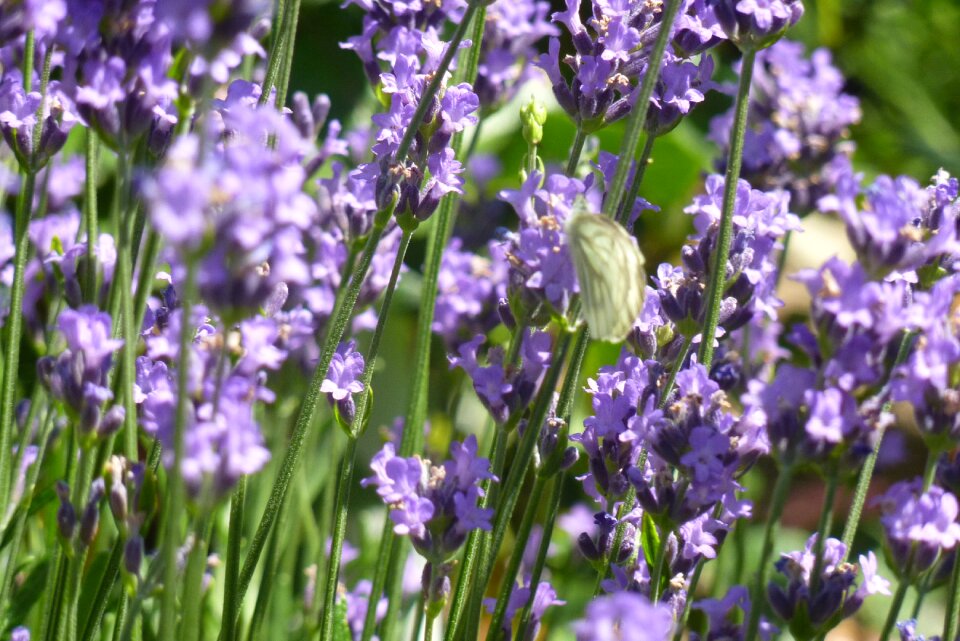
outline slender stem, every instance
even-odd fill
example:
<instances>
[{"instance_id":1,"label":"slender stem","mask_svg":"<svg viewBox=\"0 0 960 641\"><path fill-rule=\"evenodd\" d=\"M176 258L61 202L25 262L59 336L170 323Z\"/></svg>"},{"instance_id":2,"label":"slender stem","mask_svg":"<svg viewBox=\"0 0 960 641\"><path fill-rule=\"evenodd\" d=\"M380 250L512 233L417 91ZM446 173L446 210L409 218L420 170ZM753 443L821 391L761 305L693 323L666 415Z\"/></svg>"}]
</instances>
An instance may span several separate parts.
<instances>
[{"instance_id":1,"label":"slender stem","mask_svg":"<svg viewBox=\"0 0 960 641\"><path fill-rule=\"evenodd\" d=\"M827 473L824 501L817 527L817 537L814 547L814 556L815 560L811 580L810 594L816 594L818 589L824 561L825 540L828 536L832 525L834 501L839 479L838 467L833 463Z\"/></svg>"},{"instance_id":2,"label":"slender stem","mask_svg":"<svg viewBox=\"0 0 960 641\"><path fill-rule=\"evenodd\" d=\"M507 606L510 600L510 596L515 588L514 577L519 576L519 571L540 503L548 479L538 474L530 494L528 504L515 540L513 544L513 549L504 576L491 622L487 634L487 639L491 640L500 638L504 635L502 630ZM534 591L535 587L531 584L530 589Z\"/></svg>"},{"instance_id":3,"label":"slender stem","mask_svg":"<svg viewBox=\"0 0 960 641\"><path fill-rule=\"evenodd\" d=\"M121 151L118 156L118 174L117 187L120 191L119 205L114 212L114 221L115 231L118 241L118 254L116 264L116 275L120 308L120 320L114 319L120 326L120 335L124 341L120 352L121 393L125 410L124 425L124 454L130 462L137 462L137 416L133 393L136 375L135 362L135 351L138 334L134 328L132 293L131 239L129 235L130 193L133 187L128 160L125 152Z\"/></svg>"},{"instance_id":4,"label":"slender stem","mask_svg":"<svg viewBox=\"0 0 960 641\"><path fill-rule=\"evenodd\" d=\"M179 343L180 365L178 369L177 386L178 390L173 440L173 464L167 473L167 508L164 512L162 545L160 555L163 566L163 589L160 605L160 619L159 638L163 641L173 641L176 637L176 588L178 584L177 551L181 537L181 517L184 511L185 489L180 470L184 455L184 439L189 408L187 395L189 369L186 365L186 357L189 353L195 330L191 322L193 300L195 296L196 262L188 258L186 278L181 295L181 315Z\"/></svg>"},{"instance_id":5,"label":"slender stem","mask_svg":"<svg viewBox=\"0 0 960 641\"><path fill-rule=\"evenodd\" d=\"M881 425L878 429L873 449L865 460L860 472L854 498L849 511L842 536L842 540L845 550L840 562L846 562L849 555L862 513L884 434L885 427ZM912 345L913 332L905 332L900 344L891 372L906 360L909 355ZM887 401L882 409L883 412L889 412L893 404Z\"/></svg>"},{"instance_id":6,"label":"slender stem","mask_svg":"<svg viewBox=\"0 0 960 641\"><path fill-rule=\"evenodd\" d=\"M568 161L565 170L566 176L573 176L578 166L587 135L582 126L578 124L575 137L568 157Z\"/></svg>"},{"instance_id":7,"label":"slender stem","mask_svg":"<svg viewBox=\"0 0 960 641\"><path fill-rule=\"evenodd\" d=\"M85 177L84 206L83 213L86 225L87 247L87 257L84 268L85 288L85 301L89 303L95 302L97 297L97 262L94 258L97 240L98 216L97 195L96 186L98 162L98 139L93 129L88 129L86 133L85 156L85 165L86 173Z\"/></svg>"},{"instance_id":8,"label":"slender stem","mask_svg":"<svg viewBox=\"0 0 960 641\"><path fill-rule=\"evenodd\" d=\"M958 626L960 626L960 550L955 550L954 554L952 571L948 591L948 595L945 612L944 631L941 638L945 640L950 639L956 639L958 632Z\"/></svg>"},{"instance_id":9,"label":"slender stem","mask_svg":"<svg viewBox=\"0 0 960 641\"><path fill-rule=\"evenodd\" d=\"M896 592L894 594L889 611L879 638L882 641L886 641L895 625L908 588L910 584L909 580L905 578L899 582Z\"/></svg>"},{"instance_id":10,"label":"slender stem","mask_svg":"<svg viewBox=\"0 0 960 641\"><path fill-rule=\"evenodd\" d=\"M340 564L342 553L342 545L345 537L347 509L355 464L355 457L357 445L357 438L349 437L347 446L340 464L340 471L337 484L333 535L326 578L320 637L321 641L328 641L333 638L335 606Z\"/></svg>"},{"instance_id":11,"label":"slender stem","mask_svg":"<svg viewBox=\"0 0 960 641\"><path fill-rule=\"evenodd\" d=\"M754 641L759 629L760 616L763 610L764 596L769 573L768 567L778 526L789 491L793 474L793 466L789 463L783 465L778 476L774 489L769 512L766 521L759 564L751 593L752 606L745 637L745 641Z\"/></svg>"},{"instance_id":12,"label":"slender stem","mask_svg":"<svg viewBox=\"0 0 960 641\"><path fill-rule=\"evenodd\" d=\"M733 232L733 219L737 188L740 174L749 100L749 94L756 54L756 50L748 49L743 54L726 170L725 175L723 204L719 226L717 245L713 249L714 253L706 299L707 311L701 336L699 362L709 370L712 362L716 330L718 325L721 304L726 287L726 269Z\"/></svg>"},{"instance_id":13,"label":"slender stem","mask_svg":"<svg viewBox=\"0 0 960 641\"><path fill-rule=\"evenodd\" d=\"M183 586L181 601L182 614L178 641L196 641L200 638L202 614L204 596L202 588L204 575L207 563L210 536L212 529L212 520L207 512L201 512L195 522L192 543L181 582Z\"/></svg>"},{"instance_id":14,"label":"slender stem","mask_svg":"<svg viewBox=\"0 0 960 641\"><path fill-rule=\"evenodd\" d=\"M451 641L459 626L461 618L464 614L467 600L473 586L470 580L475 574L477 564L481 562L484 534L481 530L473 530L468 537L463 558L462 566L456 589L448 617L445 641ZM500 426L494 425L495 435L491 445L492 453L490 457L493 463L493 474L500 478L504 464L507 438L507 431ZM492 492L488 491L483 499L483 507L487 507Z\"/></svg>"},{"instance_id":15,"label":"slender stem","mask_svg":"<svg viewBox=\"0 0 960 641\"><path fill-rule=\"evenodd\" d=\"M147 231L145 248L141 255L139 276L133 305L134 311L134 328L142 328L147 307L147 302L152 291L152 286L155 276L154 268L161 248L160 235L151 227Z\"/></svg>"},{"instance_id":16,"label":"slender stem","mask_svg":"<svg viewBox=\"0 0 960 641\"><path fill-rule=\"evenodd\" d=\"M240 575L237 593L238 612L272 528L286 502L290 484L296 471L307 430L314 422L318 404L321 395L319 390L328 370L333 355L348 325L360 291L390 213L390 209L380 212L367 240L364 251L347 287L341 288L321 351L321 356L303 400L295 426L258 526L251 541Z\"/></svg>"},{"instance_id":17,"label":"slender stem","mask_svg":"<svg viewBox=\"0 0 960 641\"><path fill-rule=\"evenodd\" d=\"M237 637L237 613L236 609L238 602L236 595L240 558L240 552L243 529L243 519L246 495L247 477L241 476L235 489L231 501L227 553L225 570L223 607L221 635L224 641L234 641Z\"/></svg>"},{"instance_id":18,"label":"slender stem","mask_svg":"<svg viewBox=\"0 0 960 641\"><path fill-rule=\"evenodd\" d=\"M669 539L670 532L661 532L661 540L654 558L650 581L651 599L654 603L659 601L661 594L661 582Z\"/></svg>"},{"instance_id":19,"label":"slender stem","mask_svg":"<svg viewBox=\"0 0 960 641\"><path fill-rule=\"evenodd\" d=\"M925 492L929 490L935 479L939 456L939 452L933 449L928 449L927 457L924 470L923 481L923 491Z\"/></svg>"},{"instance_id":20,"label":"slender stem","mask_svg":"<svg viewBox=\"0 0 960 641\"><path fill-rule=\"evenodd\" d=\"M650 99L660 74L663 59L667 44L672 34L674 21L681 4L681 0L665 0L659 32L650 55L648 70L641 83L640 90L632 111L626 122L616 170L614 176L606 190L607 194L615 195L612 198L608 197L604 203L603 214L613 219L621 207L621 203L626 194L627 180L639 143L640 138L646 126L650 105Z\"/></svg>"},{"instance_id":21,"label":"slender stem","mask_svg":"<svg viewBox=\"0 0 960 641\"><path fill-rule=\"evenodd\" d=\"M361 380L363 391L357 402L353 430L341 463L341 470L337 487L333 536L326 580L326 587L321 625L321 641L329 641L333 636L333 620L341 554L346 528L346 520L356 453L356 442L367 419L370 385L393 296L402 266L404 257L412 236L412 231L404 230L384 298L378 316L378 321L365 358L365 367Z\"/></svg>"},{"instance_id":22,"label":"slender stem","mask_svg":"<svg viewBox=\"0 0 960 641\"><path fill-rule=\"evenodd\" d=\"M59 610L58 639L62 638L68 641L75 641L77 632L77 613L81 580L88 549L87 545L77 538L69 544L73 545L72 555L68 557L68 563L66 589L64 603ZM80 450L79 467L77 475L72 488L71 501L80 515L83 511L92 477L95 458L93 450L88 446L82 446Z\"/></svg>"},{"instance_id":23,"label":"slender stem","mask_svg":"<svg viewBox=\"0 0 960 641\"><path fill-rule=\"evenodd\" d=\"M31 28L25 35L25 41L22 72L23 70L23 86L25 94L30 93L32 89L33 74L35 61L35 33Z\"/></svg>"},{"instance_id":24,"label":"slender stem","mask_svg":"<svg viewBox=\"0 0 960 641\"><path fill-rule=\"evenodd\" d=\"M616 219L621 225L625 225L629 218L633 209L633 206L639 194L639 190L645 175L645 171L649 164L656 136L648 132L641 155L636 167L635 173L626 197L622 199L621 204Z\"/></svg>"},{"instance_id":25,"label":"slender stem","mask_svg":"<svg viewBox=\"0 0 960 641\"><path fill-rule=\"evenodd\" d=\"M486 586L492 575L494 563L506 534L507 529L522 488L524 479L533 457L533 451L543 423L547 415L560 374L566 360L572 338L570 334L565 334L560 340L555 352L554 359L541 385L528 426L521 439L514 460L514 464L509 471L501 491L501 501L496 507L496 514L492 532L490 554L486 562L478 568L477 581L474 585L467 606L469 612L477 612ZM582 329L577 332L574 354L585 349L588 338L586 330ZM469 634L478 622L461 619L460 623L467 638L475 638L476 634ZM457 631L454 638L458 638L461 632Z\"/></svg>"},{"instance_id":26,"label":"slender stem","mask_svg":"<svg viewBox=\"0 0 960 641\"><path fill-rule=\"evenodd\" d=\"M543 525L540 543L535 561L530 574L530 594L518 618L517 634L516 639L527 640L533 602L546 560L556 519L558 514L563 493L563 488L566 477L566 471L555 476L546 514L546 519Z\"/></svg>"},{"instance_id":27,"label":"slender stem","mask_svg":"<svg viewBox=\"0 0 960 641\"><path fill-rule=\"evenodd\" d=\"M285 55L288 40L293 38L289 27L293 20L292 11L292 5L297 4L294 0L281 0L283 4L282 10L278 13L277 18L279 18L277 30L274 35L269 54L266 71L257 105L263 107L269 100L271 91L275 86L279 70Z\"/></svg>"},{"instance_id":28,"label":"slender stem","mask_svg":"<svg viewBox=\"0 0 960 641\"><path fill-rule=\"evenodd\" d=\"M110 595L119 573L120 564L123 554L123 540L118 537L111 549L111 553L108 558L106 567L102 575L93 599L93 603L81 628L80 641L92 641L97 633L108 604Z\"/></svg>"},{"instance_id":29,"label":"slender stem","mask_svg":"<svg viewBox=\"0 0 960 641\"><path fill-rule=\"evenodd\" d=\"M469 0L466 9L451 38L447 45L442 58L419 102L416 110L395 153L395 162L400 163L404 162L411 146L427 112L444 81L445 76L474 17L482 3L480 0ZM479 41L473 45L479 48Z\"/></svg>"},{"instance_id":30,"label":"slender stem","mask_svg":"<svg viewBox=\"0 0 960 641\"><path fill-rule=\"evenodd\" d=\"M275 106L278 110L282 110L286 104L286 100L289 84L296 40L300 9L301 0L289 0L291 5L290 22L284 50L284 56L283 60L282 71L277 89L277 94Z\"/></svg>"},{"instance_id":31,"label":"slender stem","mask_svg":"<svg viewBox=\"0 0 960 641\"><path fill-rule=\"evenodd\" d=\"M11 445L15 414L15 396L19 372L20 348L23 316L21 312L25 288L25 274L29 251L29 236L27 232L30 220L35 184L35 173L23 173L21 189L18 199L15 226L16 247L14 261L14 274L10 297L10 312L6 321L6 340L0 402L0 505L7 506L12 476L11 465Z\"/></svg>"}]
</instances>

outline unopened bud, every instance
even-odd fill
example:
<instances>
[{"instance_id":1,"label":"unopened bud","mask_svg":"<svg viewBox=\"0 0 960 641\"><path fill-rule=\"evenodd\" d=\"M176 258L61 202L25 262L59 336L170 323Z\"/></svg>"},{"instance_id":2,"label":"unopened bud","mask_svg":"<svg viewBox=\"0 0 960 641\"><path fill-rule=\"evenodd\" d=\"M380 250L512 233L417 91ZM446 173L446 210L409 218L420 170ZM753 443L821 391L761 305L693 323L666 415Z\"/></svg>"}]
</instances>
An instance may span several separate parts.
<instances>
[{"instance_id":1,"label":"unopened bud","mask_svg":"<svg viewBox=\"0 0 960 641\"><path fill-rule=\"evenodd\" d=\"M547 110L544 106L531 97L530 101L523 105L520 110L520 115L522 127L522 134L525 141L530 145L537 145L542 141L543 135L543 127L547 118Z\"/></svg>"}]
</instances>

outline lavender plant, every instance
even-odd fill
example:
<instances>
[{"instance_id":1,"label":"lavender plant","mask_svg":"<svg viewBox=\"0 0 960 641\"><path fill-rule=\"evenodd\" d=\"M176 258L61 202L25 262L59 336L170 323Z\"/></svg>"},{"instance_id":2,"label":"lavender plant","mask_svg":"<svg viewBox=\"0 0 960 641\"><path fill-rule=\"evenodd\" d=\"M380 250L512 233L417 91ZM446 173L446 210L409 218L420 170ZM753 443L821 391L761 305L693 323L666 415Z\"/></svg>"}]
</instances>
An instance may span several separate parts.
<instances>
[{"instance_id":1,"label":"lavender plant","mask_svg":"<svg viewBox=\"0 0 960 641\"><path fill-rule=\"evenodd\" d=\"M783 39L805 12L801 0L568 0L561 8L538 0L351 0L342 7L360 26L338 45L359 64L354 84L367 96L352 113L328 97L299 92L307 11L299 1L13 0L0 7L0 309L4 345L0 383L0 639L67 640L480 639L681 640L821 639L852 619L887 638L960 640L960 188L946 167L925 184L909 176L866 176L851 130L866 114L828 52ZM623 282L643 306L622 345L592 341L573 249L604 269L603 280L634 278L603 234L618 224L660 263L645 282ZM661 203L646 180L670 138L697 135L717 143L716 173L701 176L693 196ZM831 227L849 251L793 271L786 252L802 251L807 220ZM566 229L583 209L610 219L587 244ZM663 246L665 220L690 231L678 246ZM489 162L506 127L517 151ZM805 492L822 487L823 504L803 513Z\"/></svg>"}]
</instances>

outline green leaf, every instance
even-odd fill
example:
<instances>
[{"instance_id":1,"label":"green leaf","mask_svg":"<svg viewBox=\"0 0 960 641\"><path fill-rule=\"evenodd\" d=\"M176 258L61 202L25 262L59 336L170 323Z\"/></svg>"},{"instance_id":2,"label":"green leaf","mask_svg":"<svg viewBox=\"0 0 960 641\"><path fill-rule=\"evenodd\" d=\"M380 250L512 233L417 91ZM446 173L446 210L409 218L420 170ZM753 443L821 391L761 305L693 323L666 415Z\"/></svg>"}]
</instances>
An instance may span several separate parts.
<instances>
[{"instance_id":1,"label":"green leaf","mask_svg":"<svg viewBox=\"0 0 960 641\"><path fill-rule=\"evenodd\" d=\"M656 554L660 544L660 539L655 522L648 512L644 512L641 525L641 544L644 556L648 567L652 567L655 561Z\"/></svg>"}]
</instances>

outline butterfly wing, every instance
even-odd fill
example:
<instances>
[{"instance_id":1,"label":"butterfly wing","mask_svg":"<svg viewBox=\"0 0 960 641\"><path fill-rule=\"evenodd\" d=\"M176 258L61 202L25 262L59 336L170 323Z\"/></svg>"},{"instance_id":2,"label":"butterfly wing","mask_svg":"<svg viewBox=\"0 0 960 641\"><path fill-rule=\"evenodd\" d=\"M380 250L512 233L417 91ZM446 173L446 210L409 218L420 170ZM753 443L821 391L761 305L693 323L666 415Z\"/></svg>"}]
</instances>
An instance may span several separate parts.
<instances>
[{"instance_id":1,"label":"butterfly wing","mask_svg":"<svg viewBox=\"0 0 960 641\"><path fill-rule=\"evenodd\" d=\"M620 342L626 337L642 308L645 292L644 259L634 238L619 224L604 216L578 211L568 221L566 228L571 253L579 283L583 313L593 337L601 341Z\"/></svg>"}]
</instances>

